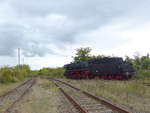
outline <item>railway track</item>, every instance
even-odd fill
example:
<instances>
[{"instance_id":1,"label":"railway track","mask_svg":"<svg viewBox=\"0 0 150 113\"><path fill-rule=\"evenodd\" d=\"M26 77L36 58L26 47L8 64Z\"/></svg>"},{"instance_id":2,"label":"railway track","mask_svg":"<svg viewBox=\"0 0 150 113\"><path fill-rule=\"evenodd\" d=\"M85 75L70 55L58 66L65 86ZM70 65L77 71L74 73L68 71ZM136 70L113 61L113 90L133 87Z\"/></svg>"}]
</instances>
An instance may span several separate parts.
<instances>
[{"instance_id":1,"label":"railway track","mask_svg":"<svg viewBox=\"0 0 150 113\"><path fill-rule=\"evenodd\" d=\"M32 78L30 79L25 82L21 84L15 88L11 90L0 96L0 112L3 113L12 113L12 110L19 101L25 96L36 82L36 78Z\"/></svg>"},{"instance_id":2,"label":"railway track","mask_svg":"<svg viewBox=\"0 0 150 113\"><path fill-rule=\"evenodd\" d=\"M141 113L139 112L131 111L131 110L121 107L120 106L113 103L109 101L99 97L93 95L87 92L80 90L82 89L77 88L72 85L62 81L52 78L48 78L49 80L54 82L57 87L59 87L60 90L65 96L74 106L78 111L78 113Z\"/></svg>"}]
</instances>

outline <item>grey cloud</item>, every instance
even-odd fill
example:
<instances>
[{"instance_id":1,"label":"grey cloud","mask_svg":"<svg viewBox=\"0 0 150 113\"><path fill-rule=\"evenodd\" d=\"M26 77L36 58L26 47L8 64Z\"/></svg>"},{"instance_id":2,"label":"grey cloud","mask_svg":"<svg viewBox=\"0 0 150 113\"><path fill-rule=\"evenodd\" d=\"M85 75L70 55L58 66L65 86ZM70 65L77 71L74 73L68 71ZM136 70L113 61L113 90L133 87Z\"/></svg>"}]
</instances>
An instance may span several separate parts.
<instances>
[{"instance_id":1,"label":"grey cloud","mask_svg":"<svg viewBox=\"0 0 150 113\"><path fill-rule=\"evenodd\" d=\"M23 53L25 56L32 57L36 55L38 56L42 56L41 57L45 55L45 53L53 54L57 54L55 53L51 50L42 45L41 45L38 43L30 42L26 44L26 47L22 47L23 51Z\"/></svg>"},{"instance_id":2,"label":"grey cloud","mask_svg":"<svg viewBox=\"0 0 150 113\"><path fill-rule=\"evenodd\" d=\"M30 57L35 56L43 56L47 54L52 54L56 55L57 53L54 48L50 48L47 46L52 45L56 48L65 49L65 45L75 45L81 37L77 38L80 34L84 34L90 31L104 26L108 24L112 23L113 19L121 16L125 17L133 11L133 12L144 3L149 2L148 0L143 1L139 0L123 0L125 1L117 0L78 0L74 1L68 0L30 0L31 1L23 0L7 0L7 2L13 9L15 17L11 17L6 23L0 24L0 56L7 56L14 55L15 50L19 47L23 49L23 54ZM13 21L9 21L12 19L13 18ZM145 11L148 8L146 7ZM7 15L7 12L4 13ZM117 42L120 43L120 41Z\"/></svg>"},{"instance_id":3,"label":"grey cloud","mask_svg":"<svg viewBox=\"0 0 150 113\"><path fill-rule=\"evenodd\" d=\"M13 26L6 25L2 25L4 26L0 26L0 55L3 56L9 56L14 55L15 49L19 46L21 45L21 39L20 39L22 36L22 34L19 30L18 32L19 28L18 29L14 28L11 27Z\"/></svg>"},{"instance_id":4,"label":"grey cloud","mask_svg":"<svg viewBox=\"0 0 150 113\"><path fill-rule=\"evenodd\" d=\"M26 14L30 14L34 15L35 14L39 16L40 14L43 15L43 14L45 15L49 13L60 13L65 15L69 15L72 17L78 17L80 20L83 16L83 18L95 16L99 13L100 17L101 16L107 15L105 16L113 15L117 15L123 13L124 11L133 9L133 4L134 6L135 7L138 3L138 5L142 3L144 1L138 0L128 0L124 1L116 0L92 0L94 1L88 0L78 0L74 1L66 0L38 0L38 3L37 0L30 0L30 2L22 0L14 0L14 2L12 2L18 10L16 11L21 11L21 12Z\"/></svg>"},{"instance_id":5,"label":"grey cloud","mask_svg":"<svg viewBox=\"0 0 150 113\"><path fill-rule=\"evenodd\" d=\"M25 29L23 26L12 25L8 25L8 24L6 25L1 25L0 28L0 56L14 56L15 54L15 50L16 52L17 48L21 48L23 50L23 54L26 56L31 56L29 57L37 55L38 56L43 56L47 53L52 54L57 54L55 53L51 50L45 47L44 44L41 43L35 40L31 40L27 39L27 38L24 33Z\"/></svg>"}]
</instances>

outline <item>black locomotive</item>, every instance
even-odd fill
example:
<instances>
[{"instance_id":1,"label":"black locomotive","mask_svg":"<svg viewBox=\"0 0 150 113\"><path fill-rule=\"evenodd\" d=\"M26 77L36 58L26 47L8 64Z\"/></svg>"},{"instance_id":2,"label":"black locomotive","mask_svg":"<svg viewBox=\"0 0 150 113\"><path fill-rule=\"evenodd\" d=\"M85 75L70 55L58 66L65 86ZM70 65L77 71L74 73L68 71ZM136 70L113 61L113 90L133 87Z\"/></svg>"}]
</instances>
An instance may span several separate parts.
<instances>
[{"instance_id":1,"label":"black locomotive","mask_svg":"<svg viewBox=\"0 0 150 113\"><path fill-rule=\"evenodd\" d=\"M103 58L93 59L86 61L75 62L65 65L64 67L66 70L64 76L68 77L67 78L78 79L82 79L89 78L87 79L98 78L104 79L117 80L125 80L130 79L133 75L134 71L131 65L123 60L122 58L118 57L114 57L108 58L110 57L105 57Z\"/></svg>"}]
</instances>

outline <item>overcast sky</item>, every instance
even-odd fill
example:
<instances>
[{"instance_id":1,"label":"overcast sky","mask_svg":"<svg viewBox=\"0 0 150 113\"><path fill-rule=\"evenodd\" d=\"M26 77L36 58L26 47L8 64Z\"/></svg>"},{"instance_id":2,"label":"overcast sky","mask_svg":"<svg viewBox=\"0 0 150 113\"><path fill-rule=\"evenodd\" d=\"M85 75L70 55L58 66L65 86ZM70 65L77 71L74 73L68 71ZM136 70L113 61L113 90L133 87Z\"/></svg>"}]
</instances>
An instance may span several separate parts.
<instances>
[{"instance_id":1,"label":"overcast sky","mask_svg":"<svg viewBox=\"0 0 150 113\"><path fill-rule=\"evenodd\" d=\"M143 55L150 51L150 6L150 0L0 0L0 66L7 65L11 66L17 64L17 48L21 48L21 62L28 64L34 69L38 69L44 67L53 67L62 66L66 63L68 63L73 59L71 58L75 53L75 49L81 47L92 47L92 54L96 55L100 54L120 56L126 56L124 55L132 56L136 51Z\"/></svg>"}]
</instances>

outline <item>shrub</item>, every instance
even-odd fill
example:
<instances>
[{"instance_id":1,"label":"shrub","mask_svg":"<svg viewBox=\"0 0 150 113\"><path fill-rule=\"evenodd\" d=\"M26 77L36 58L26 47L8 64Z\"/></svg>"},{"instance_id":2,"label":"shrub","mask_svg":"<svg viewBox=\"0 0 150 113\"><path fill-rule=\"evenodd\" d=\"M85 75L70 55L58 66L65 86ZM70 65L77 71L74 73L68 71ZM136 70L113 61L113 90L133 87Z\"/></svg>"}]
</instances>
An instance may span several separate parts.
<instances>
[{"instance_id":1,"label":"shrub","mask_svg":"<svg viewBox=\"0 0 150 113\"><path fill-rule=\"evenodd\" d=\"M24 79L25 78L30 76L30 67L27 65L22 65L18 66L18 65L14 67L4 67L0 69L0 83L9 83L19 81Z\"/></svg>"},{"instance_id":2,"label":"shrub","mask_svg":"<svg viewBox=\"0 0 150 113\"><path fill-rule=\"evenodd\" d=\"M17 65L13 68L17 69L24 70L22 69L29 71L30 71L30 66L25 64L21 65Z\"/></svg>"},{"instance_id":3,"label":"shrub","mask_svg":"<svg viewBox=\"0 0 150 113\"><path fill-rule=\"evenodd\" d=\"M149 79L150 77L150 70L141 70L137 72L137 78L140 79Z\"/></svg>"},{"instance_id":4,"label":"shrub","mask_svg":"<svg viewBox=\"0 0 150 113\"><path fill-rule=\"evenodd\" d=\"M54 77L63 77L64 75L64 69L62 68L44 68L39 71L39 75L44 75Z\"/></svg>"},{"instance_id":5,"label":"shrub","mask_svg":"<svg viewBox=\"0 0 150 113\"><path fill-rule=\"evenodd\" d=\"M5 68L1 68L0 71L0 82L3 83L16 82L17 80L18 79L14 76L13 71L13 69L8 67L3 67Z\"/></svg>"},{"instance_id":6,"label":"shrub","mask_svg":"<svg viewBox=\"0 0 150 113\"><path fill-rule=\"evenodd\" d=\"M18 74L18 78L19 76L24 77L29 77L30 75L31 70L30 69L29 65L24 64L22 65L18 65L13 68L16 70L17 70L19 75Z\"/></svg>"},{"instance_id":7,"label":"shrub","mask_svg":"<svg viewBox=\"0 0 150 113\"><path fill-rule=\"evenodd\" d=\"M37 76L39 73L39 71L37 70L31 70L28 76L30 77Z\"/></svg>"}]
</instances>

